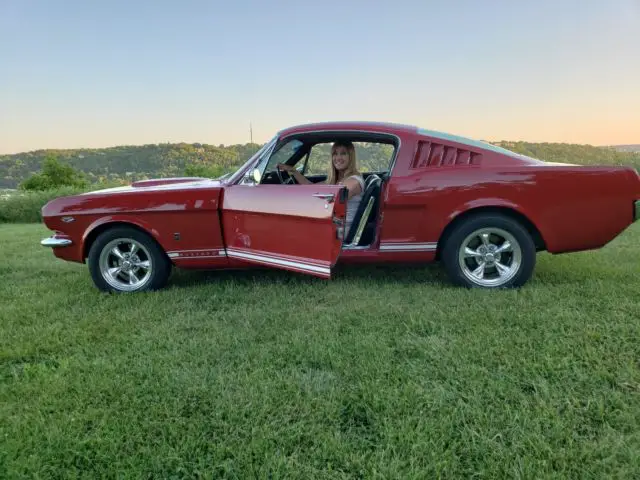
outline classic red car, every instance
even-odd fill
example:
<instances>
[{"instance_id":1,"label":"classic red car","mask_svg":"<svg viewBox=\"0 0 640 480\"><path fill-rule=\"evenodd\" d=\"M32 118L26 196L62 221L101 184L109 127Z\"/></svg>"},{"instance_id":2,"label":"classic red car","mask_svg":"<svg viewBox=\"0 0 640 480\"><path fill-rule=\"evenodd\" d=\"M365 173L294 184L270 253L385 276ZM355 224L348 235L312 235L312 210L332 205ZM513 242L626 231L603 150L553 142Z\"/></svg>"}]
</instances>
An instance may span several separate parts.
<instances>
[{"instance_id":1,"label":"classic red car","mask_svg":"<svg viewBox=\"0 0 640 480\"><path fill-rule=\"evenodd\" d=\"M165 286L172 267L222 269L261 265L329 278L336 263L442 262L453 283L465 286L492 288L521 286L532 276L538 250L556 254L602 247L640 217L640 175L631 167L582 166L547 163L481 142L406 125L360 122L306 124L281 131L233 174L219 179L175 178L141 181L126 186L55 199L42 208L43 221L55 234L40 243L52 248L58 258L87 264L96 287L108 291L142 291ZM345 232L346 190L344 186L324 184L329 160L326 145L346 138L366 153L375 147L377 154L358 160L366 184L350 230ZM294 166L312 183L295 185L294 176L275 166L280 163Z\"/></svg>"}]
</instances>

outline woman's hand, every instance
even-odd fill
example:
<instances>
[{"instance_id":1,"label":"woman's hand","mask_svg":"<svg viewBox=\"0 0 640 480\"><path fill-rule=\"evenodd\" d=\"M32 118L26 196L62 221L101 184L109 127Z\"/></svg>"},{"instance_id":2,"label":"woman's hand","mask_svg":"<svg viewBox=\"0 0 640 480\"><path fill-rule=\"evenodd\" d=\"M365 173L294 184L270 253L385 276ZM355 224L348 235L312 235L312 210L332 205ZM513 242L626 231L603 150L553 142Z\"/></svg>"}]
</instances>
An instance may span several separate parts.
<instances>
[{"instance_id":1,"label":"woman's hand","mask_svg":"<svg viewBox=\"0 0 640 480\"><path fill-rule=\"evenodd\" d=\"M303 175L293 166L279 163L275 166L279 170L288 172L289 175L294 178L297 183L302 184L308 184L313 183Z\"/></svg>"},{"instance_id":2,"label":"woman's hand","mask_svg":"<svg viewBox=\"0 0 640 480\"><path fill-rule=\"evenodd\" d=\"M280 163L275 166L279 169L279 170L288 172L290 173L294 171L295 170L294 167L286 164L282 164Z\"/></svg>"}]
</instances>

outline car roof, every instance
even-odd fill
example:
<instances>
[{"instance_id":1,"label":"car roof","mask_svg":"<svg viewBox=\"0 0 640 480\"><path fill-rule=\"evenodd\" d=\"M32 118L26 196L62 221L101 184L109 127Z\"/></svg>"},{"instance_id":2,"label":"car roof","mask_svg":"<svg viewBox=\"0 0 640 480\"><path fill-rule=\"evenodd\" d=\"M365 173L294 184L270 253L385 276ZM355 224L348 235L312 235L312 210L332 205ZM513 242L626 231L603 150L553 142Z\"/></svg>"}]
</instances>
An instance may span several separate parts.
<instances>
[{"instance_id":1,"label":"car roof","mask_svg":"<svg viewBox=\"0 0 640 480\"><path fill-rule=\"evenodd\" d=\"M358 121L338 121L334 122L322 122L302 124L286 128L278 132L279 135L286 136L294 134L317 131L347 130L358 131L370 131L382 133L396 134L407 133L415 134L418 129L416 126L386 122Z\"/></svg>"},{"instance_id":2,"label":"car roof","mask_svg":"<svg viewBox=\"0 0 640 480\"><path fill-rule=\"evenodd\" d=\"M417 126L390 122L352 121L337 121L333 122L323 122L302 124L284 129L277 133L283 137L295 134L301 134L311 132L332 131L336 130L349 131L362 131L391 134L395 135L406 134L411 134L425 138L442 140L459 144L464 146L492 152L528 162L539 162L539 160L520 154L511 151L484 141L438 131L425 129Z\"/></svg>"}]
</instances>

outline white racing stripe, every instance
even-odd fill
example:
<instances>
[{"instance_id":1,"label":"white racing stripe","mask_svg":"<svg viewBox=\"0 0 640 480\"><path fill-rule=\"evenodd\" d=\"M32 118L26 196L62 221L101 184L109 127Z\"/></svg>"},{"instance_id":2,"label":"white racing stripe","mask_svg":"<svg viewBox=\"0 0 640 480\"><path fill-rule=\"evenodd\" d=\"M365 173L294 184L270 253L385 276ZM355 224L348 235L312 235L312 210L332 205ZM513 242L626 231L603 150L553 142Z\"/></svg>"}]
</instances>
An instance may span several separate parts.
<instances>
[{"instance_id":1,"label":"white racing stripe","mask_svg":"<svg viewBox=\"0 0 640 480\"><path fill-rule=\"evenodd\" d=\"M298 262L276 257L240 251L233 249L227 249L227 254L229 257L255 261L271 265L295 268L304 271L324 274L326 275L330 275L330 267L326 267L315 264Z\"/></svg>"}]
</instances>

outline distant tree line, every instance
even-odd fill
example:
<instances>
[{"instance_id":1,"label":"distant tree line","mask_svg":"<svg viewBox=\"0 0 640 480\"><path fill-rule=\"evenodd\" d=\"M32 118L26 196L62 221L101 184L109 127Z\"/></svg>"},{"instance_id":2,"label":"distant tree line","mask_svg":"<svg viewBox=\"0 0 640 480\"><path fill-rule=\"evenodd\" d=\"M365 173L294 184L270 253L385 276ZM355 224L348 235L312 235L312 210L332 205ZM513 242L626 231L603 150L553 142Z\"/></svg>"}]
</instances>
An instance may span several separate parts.
<instances>
[{"instance_id":1,"label":"distant tree line","mask_svg":"<svg viewBox=\"0 0 640 480\"><path fill-rule=\"evenodd\" d=\"M215 178L234 170L243 163L261 147L257 144L218 146L180 143L176 144L158 144L138 146L123 146L99 149L45 150L9 155L0 155L0 188L18 188L29 190L45 190L62 186L89 188L93 185L127 184L133 181L156 177L195 176ZM494 143L507 149L546 161L563 162L590 165L596 164L633 166L640 171L640 152L621 152L613 148L559 143L535 143L502 141ZM357 145L359 166L364 170L376 170L387 163L392 151L389 146L370 143ZM325 155L328 166L329 145L313 148L321 155Z\"/></svg>"},{"instance_id":2,"label":"distant tree line","mask_svg":"<svg viewBox=\"0 0 640 480\"><path fill-rule=\"evenodd\" d=\"M572 163L583 165L626 165L633 166L640 171L640 152L619 151L616 147L597 147L586 145L559 143L540 143L501 141L493 143L506 149L545 161Z\"/></svg>"},{"instance_id":3,"label":"distant tree line","mask_svg":"<svg viewBox=\"0 0 640 480\"><path fill-rule=\"evenodd\" d=\"M83 174L88 184L117 183L128 183L138 180L156 177L166 177L186 175L190 172L213 176L230 171L239 166L261 147L257 144L251 144L224 146L215 146L203 144L157 144L138 146L126 146L98 149L44 150L9 155L0 155L0 188L16 188L25 180L41 171L47 158L54 158L59 162Z\"/></svg>"}]
</instances>

